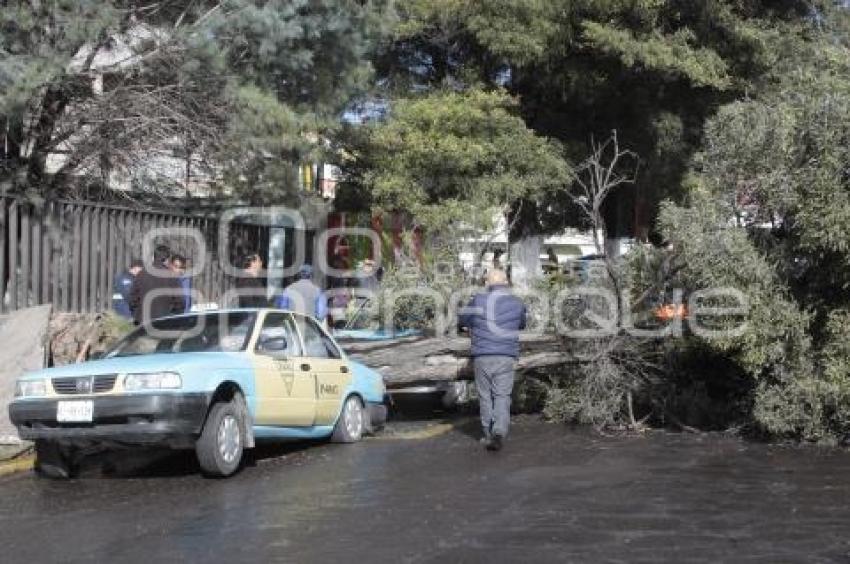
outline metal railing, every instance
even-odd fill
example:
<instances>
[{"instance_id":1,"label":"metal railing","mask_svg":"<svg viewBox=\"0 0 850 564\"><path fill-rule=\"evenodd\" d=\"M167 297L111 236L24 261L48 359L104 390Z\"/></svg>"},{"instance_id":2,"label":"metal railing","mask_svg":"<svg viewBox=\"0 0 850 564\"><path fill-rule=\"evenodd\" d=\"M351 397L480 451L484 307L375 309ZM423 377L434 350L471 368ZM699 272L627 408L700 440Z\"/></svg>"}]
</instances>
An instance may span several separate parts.
<instances>
[{"instance_id":1,"label":"metal railing","mask_svg":"<svg viewBox=\"0 0 850 564\"><path fill-rule=\"evenodd\" d=\"M203 268L192 278L192 287L208 302L218 302L235 281L224 273L219 254L219 220L211 215L189 215L162 210L138 209L89 202L49 201L37 203L9 196L0 199L0 313L52 302L54 310L65 312L96 312L110 309L114 277L127 268L132 258L141 258L145 235L157 230L156 244L164 244ZM268 227L234 223L228 229L230 260L234 265L245 252L266 249L268 242ZM200 233L206 249L199 249L196 240Z\"/></svg>"}]
</instances>

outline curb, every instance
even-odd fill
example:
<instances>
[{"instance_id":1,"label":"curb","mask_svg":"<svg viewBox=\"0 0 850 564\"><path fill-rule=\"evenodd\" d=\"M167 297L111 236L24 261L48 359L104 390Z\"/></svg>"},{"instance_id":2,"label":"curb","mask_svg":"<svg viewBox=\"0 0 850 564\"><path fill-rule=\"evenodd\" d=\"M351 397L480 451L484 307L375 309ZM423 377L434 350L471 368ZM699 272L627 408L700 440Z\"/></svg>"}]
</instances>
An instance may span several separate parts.
<instances>
[{"instance_id":1,"label":"curb","mask_svg":"<svg viewBox=\"0 0 850 564\"><path fill-rule=\"evenodd\" d=\"M10 475L16 473L32 470L34 466L35 459L33 455L27 455L4 461L0 461L0 477Z\"/></svg>"}]
</instances>

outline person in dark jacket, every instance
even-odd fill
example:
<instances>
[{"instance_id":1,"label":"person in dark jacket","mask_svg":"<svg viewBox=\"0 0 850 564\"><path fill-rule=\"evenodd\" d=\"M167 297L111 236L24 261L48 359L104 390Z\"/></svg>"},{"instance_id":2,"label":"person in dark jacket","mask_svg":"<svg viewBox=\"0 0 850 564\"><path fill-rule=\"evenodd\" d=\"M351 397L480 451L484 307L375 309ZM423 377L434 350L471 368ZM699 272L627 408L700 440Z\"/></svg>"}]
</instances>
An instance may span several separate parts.
<instances>
[{"instance_id":1,"label":"person in dark jacket","mask_svg":"<svg viewBox=\"0 0 850 564\"><path fill-rule=\"evenodd\" d=\"M131 292L134 281L143 268L143 262L138 259L133 259L128 268L119 274L115 279L113 287L112 303L113 309L119 315L128 319L132 319L132 313L130 308Z\"/></svg>"},{"instance_id":2,"label":"person in dark jacket","mask_svg":"<svg viewBox=\"0 0 850 564\"><path fill-rule=\"evenodd\" d=\"M177 277L170 269L168 263L171 254L169 249L164 246L159 246L154 250L153 264L156 268L155 272L145 266L135 279L131 292L130 308L133 315L133 320L137 325L146 323L156 318L182 313L184 305L183 292Z\"/></svg>"},{"instance_id":3,"label":"person in dark jacket","mask_svg":"<svg viewBox=\"0 0 850 564\"><path fill-rule=\"evenodd\" d=\"M187 259L180 254L172 256L169 260L169 268L178 279L178 282L182 290L183 300L183 312L187 313L191 311L192 305L192 277L186 276L187 264Z\"/></svg>"},{"instance_id":4,"label":"person in dark jacket","mask_svg":"<svg viewBox=\"0 0 850 564\"><path fill-rule=\"evenodd\" d=\"M519 355L519 331L526 327L527 309L520 299L510 293L505 272L496 268L487 274L487 291L474 296L466 308L462 309L459 319L459 326L469 330L472 341L471 354L473 358L474 370L480 405L480 415L483 432L482 441L488 450L499 451L509 430L511 396L514 380L515 363Z\"/></svg>"},{"instance_id":5,"label":"person in dark jacket","mask_svg":"<svg viewBox=\"0 0 850 564\"><path fill-rule=\"evenodd\" d=\"M263 268L263 262L261 257L257 254L251 254L246 256L243 262L243 270L240 277L236 281L236 287L238 294L238 307L245 308L257 308L266 307L269 305L266 293L266 281L261 275Z\"/></svg>"}]
</instances>

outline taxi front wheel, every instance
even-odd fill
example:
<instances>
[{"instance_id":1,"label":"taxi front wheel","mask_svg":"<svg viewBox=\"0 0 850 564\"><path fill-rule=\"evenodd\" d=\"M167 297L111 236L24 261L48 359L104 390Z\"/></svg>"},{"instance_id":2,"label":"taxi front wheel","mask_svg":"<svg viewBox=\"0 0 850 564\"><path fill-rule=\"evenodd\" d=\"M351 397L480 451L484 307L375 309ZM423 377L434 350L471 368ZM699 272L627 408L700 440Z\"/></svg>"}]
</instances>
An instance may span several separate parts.
<instances>
[{"instance_id":1,"label":"taxi front wheel","mask_svg":"<svg viewBox=\"0 0 850 564\"><path fill-rule=\"evenodd\" d=\"M220 402L213 405L210 411L200 437L196 443L196 454L201 468L204 474L215 477L226 477L236 472L240 465L244 447L245 423L236 398L228 402Z\"/></svg>"},{"instance_id":2,"label":"taxi front wheel","mask_svg":"<svg viewBox=\"0 0 850 564\"><path fill-rule=\"evenodd\" d=\"M35 441L35 461L34 468L37 475L41 477L52 479L68 479L73 477L77 474L78 467L74 453L71 448L54 441L40 439Z\"/></svg>"},{"instance_id":3,"label":"taxi front wheel","mask_svg":"<svg viewBox=\"0 0 850 564\"><path fill-rule=\"evenodd\" d=\"M349 396L342 406L342 410L333 431L332 441L339 443L352 443L357 442L361 439L365 429L365 412L362 401L356 396Z\"/></svg>"}]
</instances>

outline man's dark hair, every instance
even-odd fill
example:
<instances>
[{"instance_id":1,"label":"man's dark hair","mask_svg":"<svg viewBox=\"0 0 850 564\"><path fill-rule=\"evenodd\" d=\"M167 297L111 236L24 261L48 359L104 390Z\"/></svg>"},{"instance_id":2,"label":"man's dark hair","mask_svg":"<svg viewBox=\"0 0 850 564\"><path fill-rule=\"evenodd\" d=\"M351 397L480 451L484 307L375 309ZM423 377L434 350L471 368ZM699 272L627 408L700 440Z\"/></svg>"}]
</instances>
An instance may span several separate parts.
<instances>
[{"instance_id":1,"label":"man's dark hair","mask_svg":"<svg viewBox=\"0 0 850 564\"><path fill-rule=\"evenodd\" d=\"M141 259L135 258L130 261L129 267L130 269L137 268L144 268L144 263Z\"/></svg>"},{"instance_id":2,"label":"man's dark hair","mask_svg":"<svg viewBox=\"0 0 850 564\"><path fill-rule=\"evenodd\" d=\"M154 255L153 257L155 265L159 266L166 262L170 258L172 254L171 250L167 246L163 245L158 245L154 250Z\"/></svg>"},{"instance_id":3,"label":"man's dark hair","mask_svg":"<svg viewBox=\"0 0 850 564\"><path fill-rule=\"evenodd\" d=\"M244 257L243 262L243 268L249 268L252 262L256 260L261 260L260 254L256 253L250 253Z\"/></svg>"}]
</instances>

